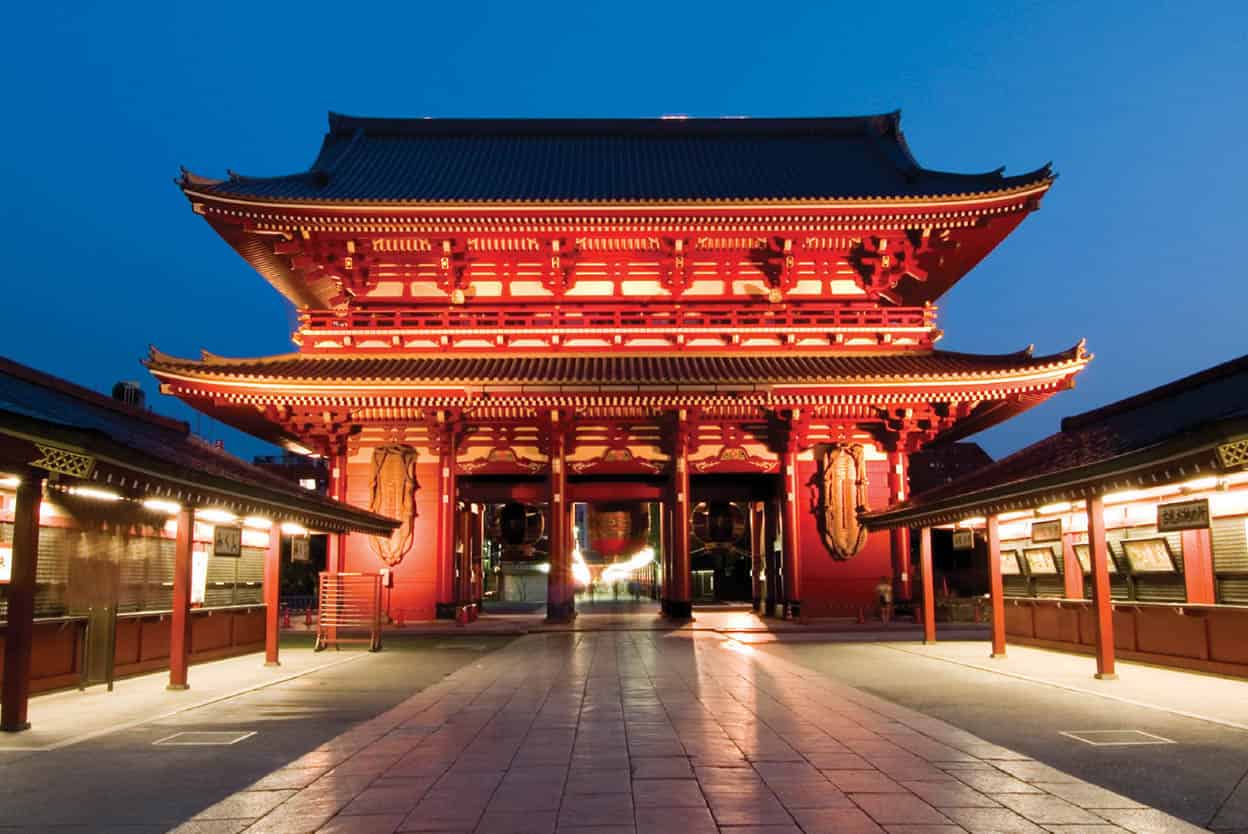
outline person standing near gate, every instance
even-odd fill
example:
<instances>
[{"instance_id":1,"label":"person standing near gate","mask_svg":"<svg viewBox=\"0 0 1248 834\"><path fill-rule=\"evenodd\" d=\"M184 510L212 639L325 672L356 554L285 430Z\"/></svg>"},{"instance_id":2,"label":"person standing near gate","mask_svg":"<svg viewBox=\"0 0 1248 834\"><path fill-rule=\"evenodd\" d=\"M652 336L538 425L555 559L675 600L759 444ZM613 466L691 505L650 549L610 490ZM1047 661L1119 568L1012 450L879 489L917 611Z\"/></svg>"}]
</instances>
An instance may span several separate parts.
<instances>
[{"instance_id":1,"label":"person standing near gate","mask_svg":"<svg viewBox=\"0 0 1248 834\"><path fill-rule=\"evenodd\" d=\"M891 579L887 576L882 576L879 582L875 588L879 610L881 622L887 625L891 619L893 600L893 589Z\"/></svg>"}]
</instances>

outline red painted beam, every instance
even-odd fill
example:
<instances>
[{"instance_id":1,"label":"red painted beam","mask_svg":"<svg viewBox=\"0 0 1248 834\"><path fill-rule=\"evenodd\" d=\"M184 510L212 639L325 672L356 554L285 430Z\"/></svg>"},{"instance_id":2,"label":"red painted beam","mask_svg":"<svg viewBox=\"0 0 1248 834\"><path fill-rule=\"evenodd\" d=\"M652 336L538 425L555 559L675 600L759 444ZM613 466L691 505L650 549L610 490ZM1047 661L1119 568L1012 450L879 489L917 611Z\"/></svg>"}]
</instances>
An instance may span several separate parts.
<instances>
[{"instance_id":1,"label":"red painted beam","mask_svg":"<svg viewBox=\"0 0 1248 834\"><path fill-rule=\"evenodd\" d=\"M7 590L8 611L4 647L3 681L0 690L0 731L18 732L29 728L28 711L34 626L34 607L36 588L40 509L42 501L43 478L27 472L16 489L11 575Z\"/></svg>"},{"instance_id":2,"label":"red painted beam","mask_svg":"<svg viewBox=\"0 0 1248 834\"><path fill-rule=\"evenodd\" d=\"M168 690L184 690L188 688L188 672L190 645L190 613L193 549L194 515L192 508L183 506L178 512L175 542L170 647L169 678Z\"/></svg>"},{"instance_id":3,"label":"red painted beam","mask_svg":"<svg viewBox=\"0 0 1248 834\"><path fill-rule=\"evenodd\" d=\"M781 463L782 477L782 517L781 521L784 601L788 615L796 619L801 617L801 561L799 527L800 518L798 497L800 493L798 480L797 447L791 447L782 453Z\"/></svg>"}]
</instances>

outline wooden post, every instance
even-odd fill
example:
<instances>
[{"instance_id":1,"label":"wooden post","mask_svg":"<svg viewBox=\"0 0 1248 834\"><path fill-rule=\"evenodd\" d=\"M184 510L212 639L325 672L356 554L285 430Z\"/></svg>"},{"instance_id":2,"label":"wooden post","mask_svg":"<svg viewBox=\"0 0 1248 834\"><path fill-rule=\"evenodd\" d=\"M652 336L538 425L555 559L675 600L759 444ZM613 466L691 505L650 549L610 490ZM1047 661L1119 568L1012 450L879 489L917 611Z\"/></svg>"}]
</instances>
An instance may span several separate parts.
<instances>
[{"instance_id":1,"label":"wooden post","mask_svg":"<svg viewBox=\"0 0 1248 834\"><path fill-rule=\"evenodd\" d=\"M169 679L168 690L184 690L188 688L188 672L190 645L190 615L194 528L194 510L185 506L178 511L175 543L170 646Z\"/></svg>"},{"instance_id":2,"label":"wooden post","mask_svg":"<svg viewBox=\"0 0 1248 834\"><path fill-rule=\"evenodd\" d=\"M567 497L566 454L567 426L561 413L556 410L551 413L550 443L549 509L550 515L549 546L550 567L547 590L547 621L566 624L575 618L575 581L572 569L572 555L569 531L570 521Z\"/></svg>"},{"instance_id":3,"label":"wooden post","mask_svg":"<svg viewBox=\"0 0 1248 834\"><path fill-rule=\"evenodd\" d=\"M798 499L799 494L797 454L796 445L792 444L782 455L783 492L782 497L782 522L783 584L786 615L796 619L801 618L801 562L799 526L800 518Z\"/></svg>"},{"instance_id":4,"label":"wooden post","mask_svg":"<svg viewBox=\"0 0 1248 834\"><path fill-rule=\"evenodd\" d=\"M1074 549L1073 540L1073 534L1064 533L1061 541L1063 569L1064 596L1069 599L1084 599L1082 569Z\"/></svg>"},{"instance_id":5,"label":"wooden post","mask_svg":"<svg viewBox=\"0 0 1248 834\"><path fill-rule=\"evenodd\" d=\"M692 587L690 539L690 480L688 466L688 452L686 416L682 410L674 436L673 460L674 464L671 488L672 498L672 514L671 537L672 545L671 580L664 604L664 613L671 618L683 620L692 618Z\"/></svg>"},{"instance_id":6,"label":"wooden post","mask_svg":"<svg viewBox=\"0 0 1248 834\"><path fill-rule=\"evenodd\" d=\"M0 730L12 733L29 729L28 713L33 637L40 513L43 483L43 476L25 472L16 490L11 575L7 590L8 611L4 647L3 683L0 689Z\"/></svg>"},{"instance_id":7,"label":"wooden post","mask_svg":"<svg viewBox=\"0 0 1248 834\"><path fill-rule=\"evenodd\" d=\"M275 521L269 531L269 542L265 553L263 571L263 592L265 604L265 666L279 666L280 612L281 530L280 525Z\"/></svg>"},{"instance_id":8,"label":"wooden post","mask_svg":"<svg viewBox=\"0 0 1248 834\"><path fill-rule=\"evenodd\" d=\"M1106 542L1103 498L1099 494L1086 500L1090 557L1093 575L1093 595L1096 625L1096 653L1097 671L1095 677L1099 679L1116 679L1113 622L1108 565L1108 550Z\"/></svg>"},{"instance_id":9,"label":"wooden post","mask_svg":"<svg viewBox=\"0 0 1248 834\"><path fill-rule=\"evenodd\" d=\"M752 610L756 613L762 612L763 596L764 590L762 580L762 575L765 569L765 553L764 549L766 542L765 532L764 503L759 501L754 501L749 504L750 510L749 524L751 549Z\"/></svg>"},{"instance_id":10,"label":"wooden post","mask_svg":"<svg viewBox=\"0 0 1248 834\"><path fill-rule=\"evenodd\" d=\"M331 497L344 504L348 503L348 456L344 440L342 450L334 453L331 458L331 478L330 489ZM327 557L327 571L331 573L340 573L346 570L347 532L329 534L329 545Z\"/></svg>"},{"instance_id":11,"label":"wooden post","mask_svg":"<svg viewBox=\"0 0 1248 834\"><path fill-rule=\"evenodd\" d=\"M1216 604L1215 580L1210 529L1202 529L1182 531L1181 538L1183 568L1186 590L1186 602L1194 604Z\"/></svg>"},{"instance_id":12,"label":"wooden post","mask_svg":"<svg viewBox=\"0 0 1248 834\"><path fill-rule=\"evenodd\" d=\"M769 499L764 506L764 535L763 554L766 576L764 591L764 615L770 617L776 616L777 606L781 603L779 567L776 560L775 543L778 534L779 520L778 506L775 499Z\"/></svg>"},{"instance_id":13,"label":"wooden post","mask_svg":"<svg viewBox=\"0 0 1248 834\"><path fill-rule=\"evenodd\" d=\"M910 568L910 529L902 527L890 528L890 549L898 599L903 600L910 600L912 595ZM906 501L908 477L907 472L908 456L899 448L894 447L888 451L888 481L890 506Z\"/></svg>"},{"instance_id":14,"label":"wooden post","mask_svg":"<svg viewBox=\"0 0 1248 834\"><path fill-rule=\"evenodd\" d=\"M439 436L436 440L439 451L437 509L435 544L435 616L440 619L453 619L455 615L455 546L456 480L455 476L456 454L453 434L449 426L442 424L434 430Z\"/></svg>"},{"instance_id":15,"label":"wooden post","mask_svg":"<svg viewBox=\"0 0 1248 834\"><path fill-rule=\"evenodd\" d=\"M1003 580L1001 566L1001 553L998 515L987 516L986 527L990 580L992 653L992 658L1004 658L1006 653Z\"/></svg>"},{"instance_id":16,"label":"wooden post","mask_svg":"<svg viewBox=\"0 0 1248 834\"><path fill-rule=\"evenodd\" d=\"M922 588L924 643L934 643L936 639L934 578L933 574L932 555L931 527L925 526L920 529L919 554Z\"/></svg>"}]
</instances>

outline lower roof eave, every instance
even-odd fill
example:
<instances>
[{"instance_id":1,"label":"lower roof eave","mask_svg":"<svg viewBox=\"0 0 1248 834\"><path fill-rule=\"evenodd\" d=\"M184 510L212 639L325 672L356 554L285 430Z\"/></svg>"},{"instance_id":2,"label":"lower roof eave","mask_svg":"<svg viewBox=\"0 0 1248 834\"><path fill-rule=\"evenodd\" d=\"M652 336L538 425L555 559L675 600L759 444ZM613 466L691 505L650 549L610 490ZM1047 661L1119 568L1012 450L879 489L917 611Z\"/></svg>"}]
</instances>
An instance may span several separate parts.
<instances>
[{"instance_id":1,"label":"lower roof eave","mask_svg":"<svg viewBox=\"0 0 1248 834\"><path fill-rule=\"evenodd\" d=\"M1200 434L1189 434L1088 465L1010 482L928 503L923 502L921 495L896 508L862 514L861 521L871 531L905 527L925 527L993 514L1030 509L1056 502L1078 500L1113 491L1155 486L1205 475L1212 471L1222 471L1217 453L1218 447L1228 442L1248 439L1248 421L1238 420L1211 427Z\"/></svg>"}]
</instances>

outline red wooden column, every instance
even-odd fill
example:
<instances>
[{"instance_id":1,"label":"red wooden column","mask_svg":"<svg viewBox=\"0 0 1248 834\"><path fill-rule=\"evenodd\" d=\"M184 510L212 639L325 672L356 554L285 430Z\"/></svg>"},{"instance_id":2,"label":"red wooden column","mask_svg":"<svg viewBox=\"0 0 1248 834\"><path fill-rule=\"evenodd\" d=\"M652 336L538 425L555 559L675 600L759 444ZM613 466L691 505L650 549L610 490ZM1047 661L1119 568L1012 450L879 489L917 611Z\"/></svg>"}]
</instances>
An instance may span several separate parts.
<instances>
[{"instance_id":1,"label":"red wooden column","mask_svg":"<svg viewBox=\"0 0 1248 834\"><path fill-rule=\"evenodd\" d=\"M1210 529L1203 529L1183 531L1181 537L1183 568L1186 588L1186 602L1194 604L1214 604L1216 600L1215 578Z\"/></svg>"},{"instance_id":2,"label":"red wooden column","mask_svg":"<svg viewBox=\"0 0 1248 834\"><path fill-rule=\"evenodd\" d=\"M343 503L348 503L347 495L348 485L348 456L344 441L341 449L331 454L331 468L330 497ZM346 564L347 532L329 534L329 552L327 556L327 572L338 573L345 571Z\"/></svg>"},{"instance_id":3,"label":"red wooden column","mask_svg":"<svg viewBox=\"0 0 1248 834\"><path fill-rule=\"evenodd\" d=\"M1064 596L1069 599L1083 599L1083 576L1082 569L1073 545L1073 534L1064 533L1061 541L1063 566Z\"/></svg>"},{"instance_id":4,"label":"red wooden column","mask_svg":"<svg viewBox=\"0 0 1248 834\"><path fill-rule=\"evenodd\" d=\"M770 617L776 616L777 606L781 604L779 566L776 559L775 546L779 524L778 504L773 498L764 503L764 538L763 561L765 566L766 578L764 590L764 615Z\"/></svg>"},{"instance_id":5,"label":"red wooden column","mask_svg":"<svg viewBox=\"0 0 1248 834\"><path fill-rule=\"evenodd\" d=\"M4 648L3 682L0 691L0 731L18 732L29 728L28 714L33 638L40 512L43 483L43 476L25 472L16 490L11 575L7 590L8 609Z\"/></svg>"},{"instance_id":6,"label":"red wooden column","mask_svg":"<svg viewBox=\"0 0 1248 834\"><path fill-rule=\"evenodd\" d=\"M750 529L752 577L752 610L756 613L760 613L762 609L763 588L762 575L765 569L764 555L765 535L764 504L756 501L750 503Z\"/></svg>"},{"instance_id":7,"label":"red wooden column","mask_svg":"<svg viewBox=\"0 0 1248 834\"><path fill-rule=\"evenodd\" d=\"M932 556L931 527L924 526L920 529L919 554L922 588L924 643L934 643L936 639L934 579L933 573Z\"/></svg>"},{"instance_id":8,"label":"red wooden column","mask_svg":"<svg viewBox=\"0 0 1248 834\"><path fill-rule=\"evenodd\" d=\"M572 429L567 423L567 416L556 410L551 412L549 441L550 447L549 506L550 519L549 542L550 571L548 575L547 600L547 620L551 622L569 622L575 618L575 582L572 570L572 558L570 536L570 514L567 497L566 460L568 432Z\"/></svg>"},{"instance_id":9,"label":"red wooden column","mask_svg":"<svg viewBox=\"0 0 1248 834\"><path fill-rule=\"evenodd\" d=\"M986 526L990 580L992 652L992 658L1005 657L1006 649L1004 613L1004 592L1001 568L1001 554L998 516L994 514L987 517Z\"/></svg>"},{"instance_id":10,"label":"red wooden column","mask_svg":"<svg viewBox=\"0 0 1248 834\"><path fill-rule=\"evenodd\" d=\"M692 587L690 537L690 481L688 461L689 432L688 413L681 409L673 436L673 471L671 487L672 501L672 553L670 581L667 585L663 606L664 614L675 619L690 619L692 615Z\"/></svg>"},{"instance_id":11,"label":"red wooden column","mask_svg":"<svg viewBox=\"0 0 1248 834\"><path fill-rule=\"evenodd\" d=\"M1109 559L1105 531L1103 497L1098 495L1087 499L1086 506L1090 555L1093 577L1093 597L1096 625L1096 650L1097 672L1095 677L1099 679L1115 679L1115 652L1113 622L1108 565Z\"/></svg>"},{"instance_id":12,"label":"red wooden column","mask_svg":"<svg viewBox=\"0 0 1248 834\"><path fill-rule=\"evenodd\" d=\"M912 595L910 571L910 529L902 527L890 529L890 550L898 598L902 600L910 600ZM908 478L907 472L908 455L897 446L888 451L888 481L890 506L906 501Z\"/></svg>"},{"instance_id":13,"label":"red wooden column","mask_svg":"<svg viewBox=\"0 0 1248 834\"><path fill-rule=\"evenodd\" d=\"M440 619L454 619L456 612L456 559L455 544L457 504L456 464L457 446L454 428L446 422L445 412L438 412L435 423L430 429L431 440L439 455L436 531L435 542L435 616Z\"/></svg>"},{"instance_id":14,"label":"red wooden column","mask_svg":"<svg viewBox=\"0 0 1248 834\"><path fill-rule=\"evenodd\" d=\"M263 592L265 604L265 666L279 666L280 613L281 527L276 521L269 530L269 543L264 557L263 574Z\"/></svg>"},{"instance_id":15,"label":"red wooden column","mask_svg":"<svg viewBox=\"0 0 1248 834\"><path fill-rule=\"evenodd\" d=\"M797 444L791 440L781 457L782 493L781 521L782 543L784 603L786 615L796 619L801 617L801 561L799 527L800 519L798 500L799 490L798 477Z\"/></svg>"},{"instance_id":16,"label":"red wooden column","mask_svg":"<svg viewBox=\"0 0 1248 834\"><path fill-rule=\"evenodd\" d=\"M191 507L182 507L178 512L175 542L170 645L169 683L167 688L171 690L184 690L188 688L188 672L191 628L190 613L194 528L194 513Z\"/></svg>"}]
</instances>

